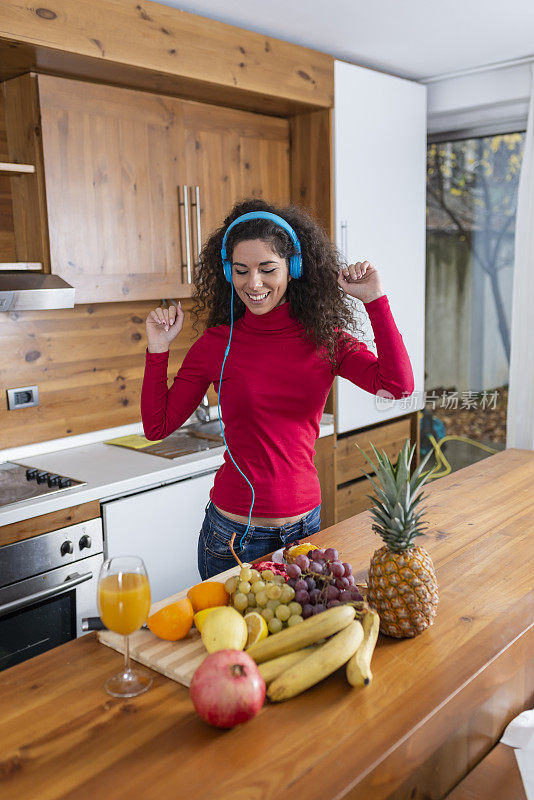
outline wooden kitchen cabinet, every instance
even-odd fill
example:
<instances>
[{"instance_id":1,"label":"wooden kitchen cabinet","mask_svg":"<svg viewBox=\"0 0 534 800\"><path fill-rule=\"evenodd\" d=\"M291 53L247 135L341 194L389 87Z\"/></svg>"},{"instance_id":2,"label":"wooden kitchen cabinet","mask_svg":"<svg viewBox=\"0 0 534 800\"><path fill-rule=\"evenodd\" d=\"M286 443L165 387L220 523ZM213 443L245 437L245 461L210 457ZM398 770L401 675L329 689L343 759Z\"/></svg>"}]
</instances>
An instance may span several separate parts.
<instances>
[{"instance_id":1,"label":"wooden kitchen cabinet","mask_svg":"<svg viewBox=\"0 0 534 800\"><path fill-rule=\"evenodd\" d=\"M418 439L415 433L417 422L417 415L409 415L400 419L360 431L337 437L335 453L336 481L337 488L336 497L336 522L340 522L373 507L368 495L374 493L374 488L363 472L374 475L371 467L358 448L358 445L374 462L376 459L371 444L380 452L384 450L391 460L397 457L406 440L410 438L411 444L417 444L416 453L418 449ZM417 461L417 456L414 452L412 469Z\"/></svg>"},{"instance_id":2,"label":"wooden kitchen cabinet","mask_svg":"<svg viewBox=\"0 0 534 800\"><path fill-rule=\"evenodd\" d=\"M38 206L21 226L25 230L40 219L42 246L39 259L76 289L76 303L154 299L191 296L199 249L212 230L219 226L235 201L245 196L265 197L284 204L290 200L289 120L183 100L159 94L32 73L4 83L8 136L12 146L30 136L43 187ZM49 235L49 258L46 250L45 233Z\"/></svg>"}]
</instances>

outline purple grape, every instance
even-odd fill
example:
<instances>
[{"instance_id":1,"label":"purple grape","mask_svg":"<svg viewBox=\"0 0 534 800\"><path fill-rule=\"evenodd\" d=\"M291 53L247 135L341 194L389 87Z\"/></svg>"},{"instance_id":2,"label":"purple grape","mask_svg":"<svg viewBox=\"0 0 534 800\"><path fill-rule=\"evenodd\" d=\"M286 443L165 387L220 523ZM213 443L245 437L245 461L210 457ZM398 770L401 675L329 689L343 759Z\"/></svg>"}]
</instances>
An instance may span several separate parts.
<instances>
[{"instance_id":1,"label":"purple grape","mask_svg":"<svg viewBox=\"0 0 534 800\"><path fill-rule=\"evenodd\" d=\"M300 579L297 579L293 588L297 591L303 590L307 590L308 588L306 580L302 578L298 578Z\"/></svg>"},{"instance_id":2,"label":"purple grape","mask_svg":"<svg viewBox=\"0 0 534 800\"><path fill-rule=\"evenodd\" d=\"M336 578L340 578L344 576L344 569L343 564L336 560L331 563L331 572Z\"/></svg>"},{"instance_id":3,"label":"purple grape","mask_svg":"<svg viewBox=\"0 0 534 800\"><path fill-rule=\"evenodd\" d=\"M286 571L287 573L290 578L298 578L301 574L301 569L296 563L292 563L294 564L291 564L286 567Z\"/></svg>"},{"instance_id":4,"label":"purple grape","mask_svg":"<svg viewBox=\"0 0 534 800\"><path fill-rule=\"evenodd\" d=\"M351 587L355 585L355 582L354 577L351 573L351 575L347 576L347 580L349 584L349 587Z\"/></svg>"},{"instance_id":5,"label":"purple grape","mask_svg":"<svg viewBox=\"0 0 534 800\"><path fill-rule=\"evenodd\" d=\"M351 567L350 563L343 562L344 572L345 576L347 577L352 574L353 570L352 565Z\"/></svg>"},{"instance_id":6,"label":"purple grape","mask_svg":"<svg viewBox=\"0 0 534 800\"><path fill-rule=\"evenodd\" d=\"M313 614L315 615L321 613L326 610L326 606L324 604L320 603L315 606L313 610Z\"/></svg>"},{"instance_id":7,"label":"purple grape","mask_svg":"<svg viewBox=\"0 0 534 800\"><path fill-rule=\"evenodd\" d=\"M337 561L339 556L338 552L336 549L332 548L327 548L324 553L325 557L326 558L331 561Z\"/></svg>"},{"instance_id":8,"label":"purple grape","mask_svg":"<svg viewBox=\"0 0 534 800\"><path fill-rule=\"evenodd\" d=\"M310 570L315 573L318 574L322 574L324 570L324 566L322 562L316 561L315 560L310 562Z\"/></svg>"},{"instance_id":9,"label":"purple grape","mask_svg":"<svg viewBox=\"0 0 534 800\"><path fill-rule=\"evenodd\" d=\"M323 574L328 576L331 575L331 568L329 563L325 562L323 568Z\"/></svg>"},{"instance_id":10,"label":"purple grape","mask_svg":"<svg viewBox=\"0 0 534 800\"><path fill-rule=\"evenodd\" d=\"M310 599L310 597L309 593L305 590L300 590L295 593L295 601L301 604L302 605L309 603Z\"/></svg>"},{"instance_id":11,"label":"purple grape","mask_svg":"<svg viewBox=\"0 0 534 800\"><path fill-rule=\"evenodd\" d=\"M312 604L315 604L320 601L321 595L321 590L317 588L312 590L309 593L309 597ZM299 602L300 602L297 598L295 594L295 599Z\"/></svg>"},{"instance_id":12,"label":"purple grape","mask_svg":"<svg viewBox=\"0 0 534 800\"><path fill-rule=\"evenodd\" d=\"M314 607L311 604L307 603L309 604L304 604L302 608L302 615L303 619L305 619L313 615L314 611Z\"/></svg>"},{"instance_id":13,"label":"purple grape","mask_svg":"<svg viewBox=\"0 0 534 800\"><path fill-rule=\"evenodd\" d=\"M327 608L329 608L340 605L340 601L336 599L335 600L331 600L327 602Z\"/></svg>"},{"instance_id":14,"label":"purple grape","mask_svg":"<svg viewBox=\"0 0 534 800\"><path fill-rule=\"evenodd\" d=\"M303 554L301 554L296 557L295 562L299 567L302 571L306 571L309 567L309 560L307 556Z\"/></svg>"},{"instance_id":15,"label":"purple grape","mask_svg":"<svg viewBox=\"0 0 534 800\"><path fill-rule=\"evenodd\" d=\"M332 585L328 585L326 593L326 596L328 600L338 600L340 595L340 593L339 589Z\"/></svg>"},{"instance_id":16,"label":"purple grape","mask_svg":"<svg viewBox=\"0 0 534 800\"><path fill-rule=\"evenodd\" d=\"M308 577L305 580L307 585L307 589L310 590L316 588L316 582L314 578Z\"/></svg>"},{"instance_id":17,"label":"purple grape","mask_svg":"<svg viewBox=\"0 0 534 800\"><path fill-rule=\"evenodd\" d=\"M338 589L348 589L349 587L349 583L347 578L343 577L335 579L335 584Z\"/></svg>"},{"instance_id":18,"label":"purple grape","mask_svg":"<svg viewBox=\"0 0 534 800\"><path fill-rule=\"evenodd\" d=\"M361 594L357 588L355 587L351 587L350 592L351 592L352 600L355 601L359 601L363 600L363 598Z\"/></svg>"},{"instance_id":19,"label":"purple grape","mask_svg":"<svg viewBox=\"0 0 534 800\"><path fill-rule=\"evenodd\" d=\"M287 584L293 588L295 588L296 580L296 579L289 578L287 581Z\"/></svg>"},{"instance_id":20,"label":"purple grape","mask_svg":"<svg viewBox=\"0 0 534 800\"><path fill-rule=\"evenodd\" d=\"M350 590L344 590L342 591L341 591L339 599L343 603L352 601L352 595Z\"/></svg>"}]
</instances>

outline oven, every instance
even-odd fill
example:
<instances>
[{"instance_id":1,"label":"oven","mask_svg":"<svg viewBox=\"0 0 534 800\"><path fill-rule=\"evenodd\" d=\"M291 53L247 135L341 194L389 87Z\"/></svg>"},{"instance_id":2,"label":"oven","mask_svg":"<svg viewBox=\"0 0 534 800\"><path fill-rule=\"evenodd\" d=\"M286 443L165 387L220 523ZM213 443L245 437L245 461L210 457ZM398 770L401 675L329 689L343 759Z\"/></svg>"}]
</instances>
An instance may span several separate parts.
<instances>
[{"instance_id":1,"label":"oven","mask_svg":"<svg viewBox=\"0 0 534 800\"><path fill-rule=\"evenodd\" d=\"M97 616L97 582L103 558L103 538L101 517L0 547L0 671L82 635L82 617Z\"/></svg>"}]
</instances>

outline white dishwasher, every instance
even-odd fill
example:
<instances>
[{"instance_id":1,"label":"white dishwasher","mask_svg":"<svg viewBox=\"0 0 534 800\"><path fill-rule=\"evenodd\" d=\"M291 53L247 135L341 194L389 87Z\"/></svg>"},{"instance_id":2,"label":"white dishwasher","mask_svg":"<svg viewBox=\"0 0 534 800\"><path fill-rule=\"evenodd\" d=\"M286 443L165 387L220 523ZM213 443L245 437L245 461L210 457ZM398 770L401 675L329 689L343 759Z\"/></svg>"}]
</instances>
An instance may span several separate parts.
<instances>
[{"instance_id":1,"label":"white dishwasher","mask_svg":"<svg viewBox=\"0 0 534 800\"><path fill-rule=\"evenodd\" d=\"M150 583L152 602L158 601L200 581L197 563L197 543L216 469L204 474L102 503L102 510L104 525L104 554L106 558L122 555L137 555L144 559Z\"/></svg>"}]
</instances>

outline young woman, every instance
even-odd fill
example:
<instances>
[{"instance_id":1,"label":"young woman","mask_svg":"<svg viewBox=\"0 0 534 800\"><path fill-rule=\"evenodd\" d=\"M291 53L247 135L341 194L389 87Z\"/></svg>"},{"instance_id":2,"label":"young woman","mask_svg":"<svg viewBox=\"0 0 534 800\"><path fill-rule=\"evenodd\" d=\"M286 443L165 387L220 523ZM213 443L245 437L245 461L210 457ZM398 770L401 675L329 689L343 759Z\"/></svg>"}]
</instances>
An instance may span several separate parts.
<instances>
[{"instance_id":1,"label":"young woman","mask_svg":"<svg viewBox=\"0 0 534 800\"><path fill-rule=\"evenodd\" d=\"M300 206L277 207L254 198L235 205L221 227L213 232L202 250L194 297L193 319L195 329L200 319L207 329L191 346L169 390L167 386L168 347L183 329L184 313L181 306L151 310L146 322L148 344L141 402L142 420L147 439L164 439L191 415L212 383L218 393L225 437L230 450L215 477L198 542L198 569L203 580L236 564L228 544L235 532L234 549L242 561L251 561L286 544L318 532L320 525L320 487L313 459L319 424L334 377L339 374L370 393L389 392L395 399L414 392L412 368L402 338L394 322L378 272L367 260L346 266L321 226ZM378 358L350 332L355 330L354 313L346 296L363 301L373 327ZM232 223L249 212L269 212L279 219L255 218ZM228 259L223 268L223 241Z\"/></svg>"}]
</instances>

